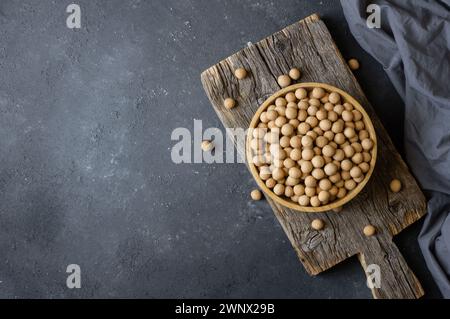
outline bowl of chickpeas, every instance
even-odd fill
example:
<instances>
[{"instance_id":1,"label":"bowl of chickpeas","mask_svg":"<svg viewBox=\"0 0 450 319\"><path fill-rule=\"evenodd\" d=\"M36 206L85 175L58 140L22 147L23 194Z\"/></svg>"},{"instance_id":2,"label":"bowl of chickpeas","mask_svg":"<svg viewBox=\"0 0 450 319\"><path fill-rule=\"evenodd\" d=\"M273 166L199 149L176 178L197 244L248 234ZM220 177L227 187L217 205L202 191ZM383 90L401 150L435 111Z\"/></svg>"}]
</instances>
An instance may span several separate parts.
<instances>
[{"instance_id":1,"label":"bowl of chickpeas","mask_svg":"<svg viewBox=\"0 0 450 319\"><path fill-rule=\"evenodd\" d=\"M252 118L246 141L246 157L249 168L260 189L276 202L288 208L302 212L314 212L337 211L345 204L354 198L365 186L373 173L377 156L377 143L375 130L369 116L361 105L351 96L342 90L324 83L298 83L279 90L263 103Z\"/></svg>"}]
</instances>

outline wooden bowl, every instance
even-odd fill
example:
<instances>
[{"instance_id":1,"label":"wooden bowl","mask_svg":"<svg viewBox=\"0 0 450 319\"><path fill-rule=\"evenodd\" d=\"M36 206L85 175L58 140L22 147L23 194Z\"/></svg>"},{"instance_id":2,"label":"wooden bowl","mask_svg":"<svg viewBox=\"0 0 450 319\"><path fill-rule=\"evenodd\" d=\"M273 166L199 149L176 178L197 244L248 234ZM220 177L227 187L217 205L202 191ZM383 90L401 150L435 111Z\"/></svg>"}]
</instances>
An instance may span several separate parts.
<instances>
[{"instance_id":1,"label":"wooden bowl","mask_svg":"<svg viewBox=\"0 0 450 319\"><path fill-rule=\"evenodd\" d=\"M371 176L375 166L377 154L377 145L376 134L372 123L368 115L362 106L351 96L347 93L337 88L327 84L321 83L310 82L308 83L298 83L285 88L278 91L267 99L259 108L254 115L250 124L250 129L247 134L246 153L247 162L250 170L260 189L272 199L279 204L291 209L301 212L322 212L329 211L342 206L351 200L364 188ZM320 87L329 92L336 92L340 94L343 101L352 104L354 108L362 113L365 127L374 143L374 147L371 151L371 155L370 168L362 182L358 183L356 187L345 196L326 205L315 207L310 206L304 207L286 198L278 196L270 189L266 186L264 181L259 176L257 167L253 163L252 158L252 151L250 147L250 142L252 138L252 129L257 127L260 120L260 115L269 105L274 104L275 99L288 93L300 88L311 89L315 87Z\"/></svg>"}]
</instances>

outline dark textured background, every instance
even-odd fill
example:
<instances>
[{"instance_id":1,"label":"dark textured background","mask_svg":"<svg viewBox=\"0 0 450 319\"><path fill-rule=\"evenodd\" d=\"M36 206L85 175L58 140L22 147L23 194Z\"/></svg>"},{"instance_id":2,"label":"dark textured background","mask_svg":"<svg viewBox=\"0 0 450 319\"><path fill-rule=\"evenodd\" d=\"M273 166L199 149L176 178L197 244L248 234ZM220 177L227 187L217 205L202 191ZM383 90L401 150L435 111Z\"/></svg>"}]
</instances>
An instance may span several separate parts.
<instances>
[{"instance_id":1,"label":"dark textured background","mask_svg":"<svg viewBox=\"0 0 450 319\"><path fill-rule=\"evenodd\" d=\"M397 146L402 149L402 103L380 66L357 45L348 30L338 1L222 1L218 0L162 1L76 0L82 10L82 29L75 31L67 29L65 7L73 1L23 1L1 0L0 5L0 297L60 298L65 297L205 297L370 298L362 269L355 257L313 279L307 275L265 201L256 203L249 200L249 192L255 185L243 164L208 165L204 164L176 165L170 161L171 133L175 127L193 128L193 119L202 119L204 127L222 127L202 89L199 78L201 71L245 46L248 41L254 42L314 12L324 19L344 56L358 58L363 66L356 75ZM416 239L421 223L417 223L396 239L401 251L423 284L428 297L439 296L423 261ZM82 273L82 289L66 289L66 266L72 263L80 264Z\"/></svg>"}]
</instances>

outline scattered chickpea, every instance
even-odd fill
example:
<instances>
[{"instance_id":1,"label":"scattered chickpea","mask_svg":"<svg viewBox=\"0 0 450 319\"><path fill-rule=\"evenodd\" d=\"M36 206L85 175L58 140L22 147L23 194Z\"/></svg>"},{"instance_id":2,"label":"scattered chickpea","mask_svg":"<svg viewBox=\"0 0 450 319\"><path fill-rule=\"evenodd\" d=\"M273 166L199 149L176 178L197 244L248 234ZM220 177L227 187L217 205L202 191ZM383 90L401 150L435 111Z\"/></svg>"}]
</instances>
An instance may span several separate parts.
<instances>
[{"instance_id":1,"label":"scattered chickpea","mask_svg":"<svg viewBox=\"0 0 450 319\"><path fill-rule=\"evenodd\" d=\"M348 61L348 64L351 70L358 70L360 66L359 61L353 58Z\"/></svg>"},{"instance_id":2,"label":"scattered chickpea","mask_svg":"<svg viewBox=\"0 0 450 319\"><path fill-rule=\"evenodd\" d=\"M376 232L376 228L372 225L368 225L364 227L363 232L365 236L369 237L375 235Z\"/></svg>"},{"instance_id":3,"label":"scattered chickpea","mask_svg":"<svg viewBox=\"0 0 450 319\"><path fill-rule=\"evenodd\" d=\"M209 152L213 150L214 148L214 143L212 141L204 140L203 142L202 140L201 147L204 152Z\"/></svg>"},{"instance_id":4,"label":"scattered chickpea","mask_svg":"<svg viewBox=\"0 0 450 319\"><path fill-rule=\"evenodd\" d=\"M301 76L301 74L300 70L296 68L292 68L289 72L289 77L294 80L298 80Z\"/></svg>"},{"instance_id":5,"label":"scattered chickpea","mask_svg":"<svg viewBox=\"0 0 450 319\"><path fill-rule=\"evenodd\" d=\"M236 106L236 101L234 99L230 98L226 98L224 101L224 107L227 109L231 109Z\"/></svg>"},{"instance_id":6,"label":"scattered chickpea","mask_svg":"<svg viewBox=\"0 0 450 319\"><path fill-rule=\"evenodd\" d=\"M277 81L279 85L283 88L289 86L291 83L291 78L287 75L282 75L278 77Z\"/></svg>"},{"instance_id":7,"label":"scattered chickpea","mask_svg":"<svg viewBox=\"0 0 450 319\"><path fill-rule=\"evenodd\" d=\"M402 186L401 181L397 179L393 179L390 183L390 188L392 192L397 193L401 190Z\"/></svg>"},{"instance_id":8,"label":"scattered chickpea","mask_svg":"<svg viewBox=\"0 0 450 319\"><path fill-rule=\"evenodd\" d=\"M250 195L253 200L257 201L261 200L262 196L262 194L260 190L256 189L252 190Z\"/></svg>"},{"instance_id":9,"label":"scattered chickpea","mask_svg":"<svg viewBox=\"0 0 450 319\"><path fill-rule=\"evenodd\" d=\"M322 230L324 228L324 224L323 220L319 219L314 219L311 223L311 227L315 230Z\"/></svg>"},{"instance_id":10,"label":"scattered chickpea","mask_svg":"<svg viewBox=\"0 0 450 319\"><path fill-rule=\"evenodd\" d=\"M243 68L237 68L234 73L237 79L241 80L245 78L247 75L247 71Z\"/></svg>"}]
</instances>

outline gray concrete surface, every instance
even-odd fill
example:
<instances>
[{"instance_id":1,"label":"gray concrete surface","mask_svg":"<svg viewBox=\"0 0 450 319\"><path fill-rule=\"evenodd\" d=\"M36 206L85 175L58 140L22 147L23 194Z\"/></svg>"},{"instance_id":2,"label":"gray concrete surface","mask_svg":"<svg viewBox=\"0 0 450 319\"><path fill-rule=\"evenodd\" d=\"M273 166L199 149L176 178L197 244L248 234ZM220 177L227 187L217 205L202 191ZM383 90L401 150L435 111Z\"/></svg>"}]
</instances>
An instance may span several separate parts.
<instances>
[{"instance_id":1,"label":"gray concrete surface","mask_svg":"<svg viewBox=\"0 0 450 319\"><path fill-rule=\"evenodd\" d=\"M254 1L186 0L145 1L133 0L19 1L1 0L0 9L0 298L174 297L323 298L370 298L363 272L356 259L352 259L313 279L307 275L266 203L249 201L249 190L255 186L244 165L173 164L170 159L171 133L175 127L193 128L193 119L202 119L205 127L221 127L202 89L199 78L201 71L243 47L249 41L256 41L314 12L322 16L345 56L355 56L361 61L362 69L356 74L397 145L401 149L402 119L402 104L380 66L361 50L349 33L338 1ZM423 261L416 240L420 223L403 232L397 240L401 250L423 284L429 298L439 296ZM72 2L79 3L82 11L82 28L76 31L67 29L65 7ZM66 266L73 263L80 264L82 273L82 288L70 290L66 286Z\"/></svg>"}]
</instances>

